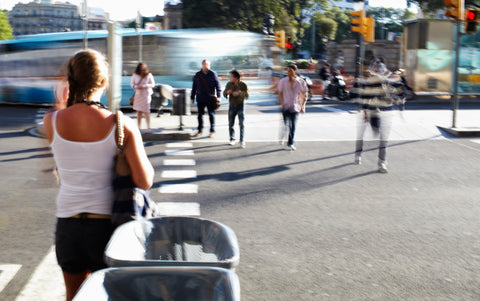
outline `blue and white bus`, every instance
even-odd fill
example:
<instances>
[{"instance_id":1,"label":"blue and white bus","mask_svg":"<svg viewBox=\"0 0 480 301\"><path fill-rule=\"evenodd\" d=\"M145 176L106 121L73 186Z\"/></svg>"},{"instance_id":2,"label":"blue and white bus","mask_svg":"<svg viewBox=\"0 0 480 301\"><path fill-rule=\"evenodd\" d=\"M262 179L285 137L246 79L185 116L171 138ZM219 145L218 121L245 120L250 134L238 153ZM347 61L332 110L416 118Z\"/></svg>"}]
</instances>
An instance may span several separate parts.
<instances>
[{"instance_id":1,"label":"blue and white bus","mask_svg":"<svg viewBox=\"0 0 480 301\"><path fill-rule=\"evenodd\" d=\"M123 63L122 96L121 106L128 106L129 99L133 91L130 87L130 78L138 63L139 51L139 41L142 41L142 53L143 61L147 63L155 78L156 83L167 84L177 88L190 88L193 74L201 69L201 61L207 57L212 63L212 69L216 70L220 75L225 75L233 68L240 70L258 70L259 66L265 59L266 52L263 36L259 34L247 32L210 29L193 29L158 31L141 31L141 40L138 35L133 29L124 29L123 34ZM0 41L0 102L15 103L54 104L54 95L53 90L62 76L63 66L68 58L83 47L84 32L75 32L53 33L24 36L18 37L14 40ZM108 31L88 31L88 47L106 53ZM106 103L106 97L102 100Z\"/></svg>"}]
</instances>

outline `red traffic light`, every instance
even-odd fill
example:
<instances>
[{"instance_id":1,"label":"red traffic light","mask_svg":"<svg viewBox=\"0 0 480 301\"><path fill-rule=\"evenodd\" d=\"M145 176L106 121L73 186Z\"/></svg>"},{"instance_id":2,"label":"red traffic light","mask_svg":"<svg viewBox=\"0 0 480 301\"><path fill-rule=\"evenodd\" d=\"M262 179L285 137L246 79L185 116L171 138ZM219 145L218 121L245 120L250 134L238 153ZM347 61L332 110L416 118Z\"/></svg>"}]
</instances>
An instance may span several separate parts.
<instances>
[{"instance_id":1,"label":"red traffic light","mask_svg":"<svg viewBox=\"0 0 480 301\"><path fill-rule=\"evenodd\" d=\"M292 44L290 43L285 43L285 47L288 49L291 49L292 48Z\"/></svg>"},{"instance_id":2,"label":"red traffic light","mask_svg":"<svg viewBox=\"0 0 480 301\"><path fill-rule=\"evenodd\" d=\"M473 21L477 20L477 17L478 11L472 10L468 10L466 14L466 19L469 21Z\"/></svg>"}]
</instances>

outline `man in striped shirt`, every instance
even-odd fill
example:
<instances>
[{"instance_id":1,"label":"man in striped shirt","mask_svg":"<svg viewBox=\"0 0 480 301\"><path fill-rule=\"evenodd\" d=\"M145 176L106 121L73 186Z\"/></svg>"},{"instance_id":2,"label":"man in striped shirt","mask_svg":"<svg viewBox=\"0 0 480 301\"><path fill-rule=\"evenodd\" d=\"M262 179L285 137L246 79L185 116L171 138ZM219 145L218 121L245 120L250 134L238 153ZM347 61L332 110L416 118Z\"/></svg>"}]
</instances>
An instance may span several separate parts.
<instances>
[{"instance_id":1,"label":"man in striped shirt","mask_svg":"<svg viewBox=\"0 0 480 301\"><path fill-rule=\"evenodd\" d=\"M388 70L385 70L378 65L374 64L367 72L367 77L356 81L352 94L355 95L354 101L358 102L362 108L362 112L360 122L358 129L355 154L355 164L359 165L362 161L363 143L363 137L368 123L376 135L380 138L378 158L378 172L383 173L388 173L386 157L386 153L391 125L391 113L393 105L403 103L403 99L399 97L403 90L403 85L388 78L387 75Z\"/></svg>"}]
</instances>

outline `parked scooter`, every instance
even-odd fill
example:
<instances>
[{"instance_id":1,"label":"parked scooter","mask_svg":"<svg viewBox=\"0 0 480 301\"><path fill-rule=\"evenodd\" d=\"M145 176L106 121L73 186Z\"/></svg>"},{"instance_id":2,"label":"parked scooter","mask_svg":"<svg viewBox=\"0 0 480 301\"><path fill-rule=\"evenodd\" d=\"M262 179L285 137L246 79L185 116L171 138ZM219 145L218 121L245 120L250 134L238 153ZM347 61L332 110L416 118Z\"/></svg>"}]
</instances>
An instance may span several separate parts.
<instances>
[{"instance_id":1,"label":"parked scooter","mask_svg":"<svg viewBox=\"0 0 480 301\"><path fill-rule=\"evenodd\" d=\"M343 76L337 71L335 71L331 79L330 83L327 87L327 94L330 98L335 97L339 100L342 101L349 99L349 93L346 89L346 85Z\"/></svg>"},{"instance_id":2,"label":"parked scooter","mask_svg":"<svg viewBox=\"0 0 480 301\"><path fill-rule=\"evenodd\" d=\"M308 89L307 90L306 95L307 101L310 101L312 97L313 94L311 89L313 84L312 80L308 77L303 75L299 75L299 77L303 79L306 83Z\"/></svg>"}]
</instances>

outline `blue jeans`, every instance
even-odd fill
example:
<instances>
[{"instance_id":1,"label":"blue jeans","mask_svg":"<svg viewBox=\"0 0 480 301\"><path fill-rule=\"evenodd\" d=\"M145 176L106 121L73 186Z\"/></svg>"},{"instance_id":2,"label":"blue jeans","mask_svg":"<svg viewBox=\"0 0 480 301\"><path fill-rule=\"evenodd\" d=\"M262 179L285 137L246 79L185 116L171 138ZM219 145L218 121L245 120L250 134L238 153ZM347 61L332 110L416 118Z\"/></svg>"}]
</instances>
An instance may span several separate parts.
<instances>
[{"instance_id":1,"label":"blue jeans","mask_svg":"<svg viewBox=\"0 0 480 301\"><path fill-rule=\"evenodd\" d=\"M283 111L283 117L285 126L289 128L288 146L292 146L294 143L294 139L296 127L296 125L299 114L298 112L291 112L287 110L288 111Z\"/></svg>"},{"instance_id":2,"label":"blue jeans","mask_svg":"<svg viewBox=\"0 0 480 301\"><path fill-rule=\"evenodd\" d=\"M210 122L210 133L215 133L215 111L212 104L207 103L203 102L199 102L201 103L197 103L198 113L198 132L202 133L203 129L203 116L205 112L205 108L207 108Z\"/></svg>"},{"instance_id":3,"label":"blue jeans","mask_svg":"<svg viewBox=\"0 0 480 301\"><path fill-rule=\"evenodd\" d=\"M240 141L243 142L244 140L244 134L245 130L244 127L245 113L244 108L244 104L238 105L234 105L230 104L229 109L229 128L230 140L235 140L235 129L234 131L235 117L238 115L239 124L240 128Z\"/></svg>"}]
</instances>

